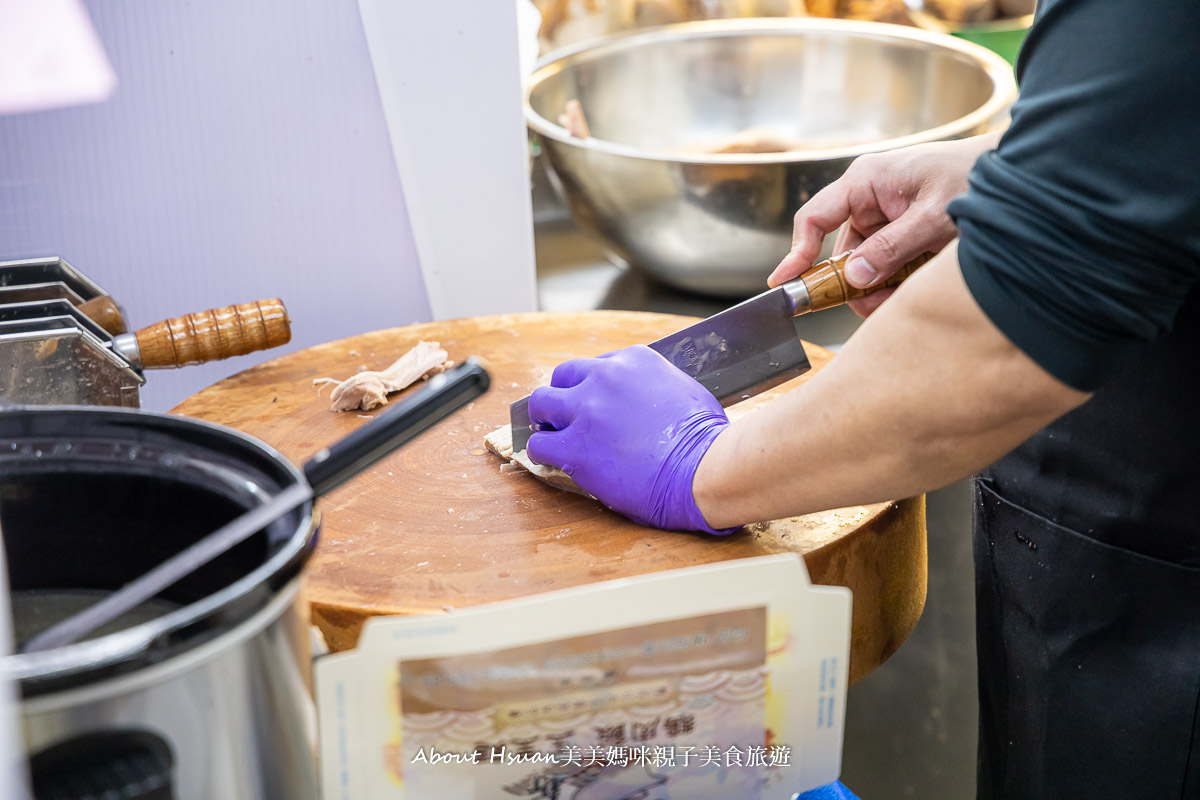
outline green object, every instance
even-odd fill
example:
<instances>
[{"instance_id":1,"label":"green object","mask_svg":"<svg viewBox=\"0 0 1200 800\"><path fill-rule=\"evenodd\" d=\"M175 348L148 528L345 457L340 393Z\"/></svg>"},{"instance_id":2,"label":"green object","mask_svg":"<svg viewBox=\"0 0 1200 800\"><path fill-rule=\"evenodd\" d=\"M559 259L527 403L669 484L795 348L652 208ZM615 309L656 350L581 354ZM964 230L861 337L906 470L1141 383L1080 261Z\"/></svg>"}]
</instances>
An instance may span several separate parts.
<instances>
[{"instance_id":1,"label":"green object","mask_svg":"<svg viewBox=\"0 0 1200 800\"><path fill-rule=\"evenodd\" d=\"M943 20L920 7L913 7L912 3L907 3L907 11L910 21L918 27L955 36L990 49L1014 65L1020 49L1034 18L1033 14L976 24L957 24Z\"/></svg>"},{"instance_id":2,"label":"green object","mask_svg":"<svg viewBox=\"0 0 1200 800\"><path fill-rule=\"evenodd\" d=\"M994 25L982 25L965 28L955 31L952 35L983 46L995 52L1014 65L1019 51L1028 31L1028 26L1016 27L1005 27L1000 24Z\"/></svg>"}]
</instances>

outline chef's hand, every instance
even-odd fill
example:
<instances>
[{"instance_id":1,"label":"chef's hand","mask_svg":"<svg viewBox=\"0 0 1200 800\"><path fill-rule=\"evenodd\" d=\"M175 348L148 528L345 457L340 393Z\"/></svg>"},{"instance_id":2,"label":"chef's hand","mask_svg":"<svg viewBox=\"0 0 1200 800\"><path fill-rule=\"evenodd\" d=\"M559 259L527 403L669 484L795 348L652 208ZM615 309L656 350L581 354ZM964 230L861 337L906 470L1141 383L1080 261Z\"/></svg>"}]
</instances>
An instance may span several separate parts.
<instances>
[{"instance_id":1,"label":"chef's hand","mask_svg":"<svg viewBox=\"0 0 1200 800\"><path fill-rule=\"evenodd\" d=\"M845 271L850 284L864 289L888 278L902 266L925 252L938 252L956 236L955 226L945 211L950 200L967 189L967 175L979 155L995 146L1000 138L998 132L957 141L919 145L888 152L864 155L853 162L843 176L817 193L795 214L792 248L767 280L772 287L798 277L818 259L825 236L842 226L835 243L834 253L856 250ZM866 317L895 290L884 289L850 303L851 309Z\"/></svg>"},{"instance_id":2,"label":"chef's hand","mask_svg":"<svg viewBox=\"0 0 1200 800\"><path fill-rule=\"evenodd\" d=\"M715 530L708 525L693 498L692 488L694 473L708 448L728 424L728 418L714 396L652 349L641 344L595 358L568 361L555 368L550 387L539 388L530 396L529 415L537 430L530 436L527 453L534 462L560 468L605 505L639 523L668 530L694 530L723 534L735 529Z\"/></svg>"}]
</instances>

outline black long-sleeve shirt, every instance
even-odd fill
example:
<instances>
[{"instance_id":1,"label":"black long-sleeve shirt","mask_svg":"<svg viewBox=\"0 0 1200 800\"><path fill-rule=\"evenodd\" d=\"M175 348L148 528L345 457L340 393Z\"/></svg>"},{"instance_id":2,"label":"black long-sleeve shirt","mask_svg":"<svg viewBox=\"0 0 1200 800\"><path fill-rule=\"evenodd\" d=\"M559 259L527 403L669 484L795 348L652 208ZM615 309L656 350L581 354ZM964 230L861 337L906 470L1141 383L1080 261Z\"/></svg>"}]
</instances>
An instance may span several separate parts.
<instances>
[{"instance_id":1,"label":"black long-sleeve shirt","mask_svg":"<svg viewBox=\"0 0 1200 800\"><path fill-rule=\"evenodd\" d=\"M996 150L981 157L970 175L968 192L949 204L960 231L959 259L967 285L986 314L1014 344L1061 381L1082 390L1094 390L1144 346L1170 333L1188 293L1200 278L1200 1L1185 0L1044 0L1017 64L1022 93L1014 108L1012 124Z\"/></svg>"},{"instance_id":2,"label":"black long-sleeve shirt","mask_svg":"<svg viewBox=\"0 0 1200 800\"><path fill-rule=\"evenodd\" d=\"M1013 123L994 152L982 157L970 175L970 189L949 207L960 228L959 259L969 289L986 314L1016 345L1063 382L1095 393L1092 399L1034 436L986 471L1006 500L1104 544L1200 569L1200 541L1195 522L1195 501L1200 495L1200 138L1200 3L1195 0L1045 0L1017 64L1023 92L1013 111Z\"/></svg>"}]
</instances>

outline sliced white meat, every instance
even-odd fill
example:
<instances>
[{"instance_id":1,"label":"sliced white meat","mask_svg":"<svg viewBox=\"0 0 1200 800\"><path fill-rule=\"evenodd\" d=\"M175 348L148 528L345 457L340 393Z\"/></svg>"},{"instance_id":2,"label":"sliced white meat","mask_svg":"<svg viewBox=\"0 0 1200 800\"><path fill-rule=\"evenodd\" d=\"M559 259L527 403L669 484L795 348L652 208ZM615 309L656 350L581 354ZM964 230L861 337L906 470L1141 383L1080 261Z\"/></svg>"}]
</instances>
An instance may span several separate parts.
<instances>
[{"instance_id":1,"label":"sliced white meat","mask_svg":"<svg viewBox=\"0 0 1200 800\"><path fill-rule=\"evenodd\" d=\"M510 465L515 465L523 471L527 471L540 480L557 488L591 497L563 471L553 467L534 463L529 458L525 450L514 453L513 448L511 425L505 425L484 436L485 448L509 462L500 467L505 472L512 471Z\"/></svg>"},{"instance_id":2,"label":"sliced white meat","mask_svg":"<svg viewBox=\"0 0 1200 800\"><path fill-rule=\"evenodd\" d=\"M452 364L447 361L448 353L436 342L422 341L384 370L360 372L339 383L334 378L317 378L312 382L315 387L337 382L331 394L331 409L336 412L356 410L370 410L387 402L387 395L404 389L421 379L442 372Z\"/></svg>"}]
</instances>

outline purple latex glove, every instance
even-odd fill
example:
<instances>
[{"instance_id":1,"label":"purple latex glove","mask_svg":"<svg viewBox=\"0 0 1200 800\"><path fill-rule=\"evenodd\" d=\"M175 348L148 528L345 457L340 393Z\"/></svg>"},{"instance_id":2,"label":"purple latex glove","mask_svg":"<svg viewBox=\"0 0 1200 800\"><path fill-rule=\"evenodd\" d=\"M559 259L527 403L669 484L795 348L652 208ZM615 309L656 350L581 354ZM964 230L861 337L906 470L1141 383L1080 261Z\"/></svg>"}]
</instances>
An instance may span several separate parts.
<instances>
[{"instance_id":1,"label":"purple latex glove","mask_svg":"<svg viewBox=\"0 0 1200 800\"><path fill-rule=\"evenodd\" d=\"M584 489L612 509L644 525L673 530L695 530L724 535L736 529L715 530L709 526L693 500L692 487L694 474L706 450L729 423L718 401L698 383L647 346L637 345L596 358L566 361L555 369L550 387L538 388L530 396L529 413L536 430L530 437L527 453L533 461L562 469Z\"/></svg>"}]
</instances>

